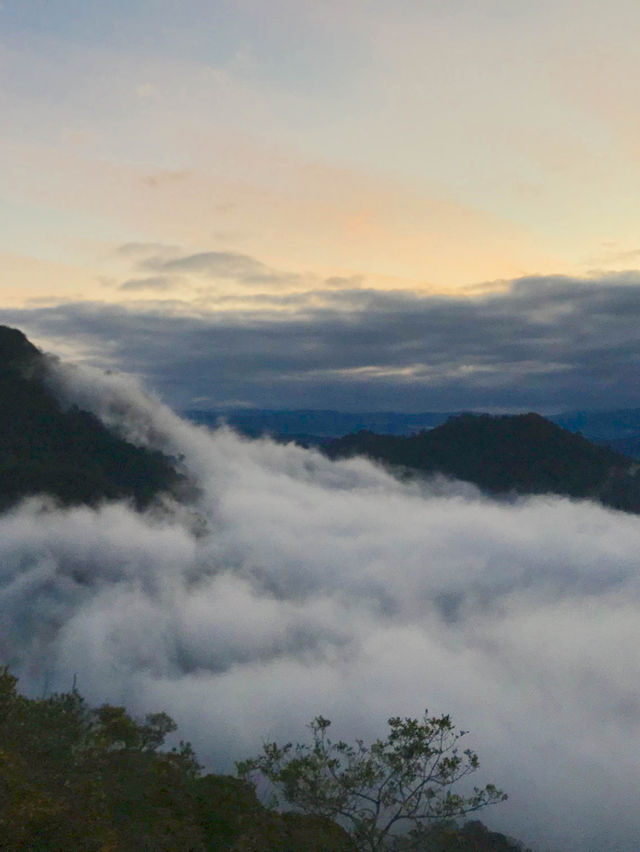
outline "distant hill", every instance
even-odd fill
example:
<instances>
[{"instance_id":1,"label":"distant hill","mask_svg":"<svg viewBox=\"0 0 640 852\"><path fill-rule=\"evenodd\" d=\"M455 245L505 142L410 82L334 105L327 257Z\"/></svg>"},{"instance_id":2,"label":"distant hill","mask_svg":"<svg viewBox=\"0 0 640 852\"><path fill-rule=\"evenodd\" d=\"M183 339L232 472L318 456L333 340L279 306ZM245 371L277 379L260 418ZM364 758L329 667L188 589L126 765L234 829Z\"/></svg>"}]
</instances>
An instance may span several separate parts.
<instances>
[{"instance_id":1,"label":"distant hill","mask_svg":"<svg viewBox=\"0 0 640 852\"><path fill-rule=\"evenodd\" d=\"M362 430L371 430L379 433L397 435L410 434L426 428L431 428L445 422L450 415L446 413L428 412L415 414L384 411L380 412L350 412L310 409L288 410L253 409L207 410L190 409L183 412L184 416L193 421L214 428L226 423L251 438L267 434L279 439L298 440L302 442L317 443L327 438L333 438Z\"/></svg>"},{"instance_id":2,"label":"distant hill","mask_svg":"<svg viewBox=\"0 0 640 852\"><path fill-rule=\"evenodd\" d=\"M592 440L600 441L621 439L640 435L640 409L628 409L604 411L572 411L562 413L551 418L555 423L572 432L580 432Z\"/></svg>"},{"instance_id":3,"label":"distant hill","mask_svg":"<svg viewBox=\"0 0 640 852\"><path fill-rule=\"evenodd\" d=\"M134 446L113 433L95 415L74 407L65 409L50 390L47 381L47 359L20 331L0 325L0 511L28 496L42 493L54 496L63 504L93 504L106 499L130 499L139 507L144 507L161 491L179 491L185 483L170 459L161 453Z\"/></svg>"},{"instance_id":4,"label":"distant hill","mask_svg":"<svg viewBox=\"0 0 640 852\"><path fill-rule=\"evenodd\" d=\"M293 441L305 445L321 445L332 439L363 430L386 435L409 435L441 425L461 412L435 412L407 413L390 411L366 412L347 412L332 410L300 409L296 410L246 409L208 410L190 409L181 413L194 422L215 428L225 423L250 438L268 435L279 441ZM614 411L589 411L567 412L550 416L548 420L571 432L581 434L594 443L608 446L625 455L640 458L640 408Z\"/></svg>"},{"instance_id":5,"label":"distant hill","mask_svg":"<svg viewBox=\"0 0 640 852\"><path fill-rule=\"evenodd\" d=\"M540 494L549 493L597 500L609 506L631 512L640 512L640 476L632 460L608 448L593 444L583 437L569 432L537 414L497 416L466 414L450 418L445 424L412 436L392 436L363 431L325 443L323 451L333 459L364 455L393 467L407 475L439 473L475 484L489 494Z\"/></svg>"},{"instance_id":6,"label":"distant hill","mask_svg":"<svg viewBox=\"0 0 640 852\"><path fill-rule=\"evenodd\" d=\"M608 447L617 452L635 459L640 459L640 433L631 436L608 439L602 439L596 442Z\"/></svg>"},{"instance_id":7,"label":"distant hill","mask_svg":"<svg viewBox=\"0 0 640 852\"><path fill-rule=\"evenodd\" d=\"M640 409L625 409L608 411L586 411L566 412L552 418L557 424L573 432L578 432L593 442L608 446L618 452L640 459Z\"/></svg>"}]
</instances>

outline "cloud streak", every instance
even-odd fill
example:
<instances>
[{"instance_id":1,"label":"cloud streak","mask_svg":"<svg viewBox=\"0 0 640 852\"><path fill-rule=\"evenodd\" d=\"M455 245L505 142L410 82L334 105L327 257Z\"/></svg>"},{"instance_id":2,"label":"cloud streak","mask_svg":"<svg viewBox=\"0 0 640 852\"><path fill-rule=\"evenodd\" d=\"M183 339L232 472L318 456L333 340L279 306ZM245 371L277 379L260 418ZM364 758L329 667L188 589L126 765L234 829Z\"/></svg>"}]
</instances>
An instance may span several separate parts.
<instances>
[{"instance_id":1,"label":"cloud streak","mask_svg":"<svg viewBox=\"0 0 640 852\"><path fill-rule=\"evenodd\" d=\"M176 285L180 283L180 279L176 276L167 276L159 275L143 278L138 278L128 279L119 286L119 290L126 292L151 290L154 291L165 291L173 289Z\"/></svg>"},{"instance_id":2,"label":"cloud streak","mask_svg":"<svg viewBox=\"0 0 640 852\"><path fill-rule=\"evenodd\" d=\"M201 756L219 769L259 749L262 740L304 738L304 723L319 712L334 720L339 736L371 738L381 733L388 715L451 712L481 756L483 780L493 780L512 794L508 804L488 816L495 825L527 840L571 852L636 852L640 823L635 802L637 759L633 746L640 732L639 678L640 586L637 563L640 537L638 518L552 497L496 504L455 483L400 484L364 459L335 463L301 448L243 440L227 430L212 434L184 422L143 393L133 380L58 366L58 389L68 400L89 407L131 439L180 454L202 489L197 504L165 507L140 516L124 505L55 510L33 501L0 518L0 607L5 614L0 649L31 690L68 688L76 672L81 690L93 701L121 701L139 712L163 708L175 716Z\"/></svg>"},{"instance_id":3,"label":"cloud streak","mask_svg":"<svg viewBox=\"0 0 640 852\"><path fill-rule=\"evenodd\" d=\"M291 285L300 282L300 276L292 273L275 270L253 257L243 254L225 251L210 251L169 259L149 257L140 264L145 268L161 272L174 273L189 273L216 280L231 280L237 283L248 285Z\"/></svg>"}]
</instances>

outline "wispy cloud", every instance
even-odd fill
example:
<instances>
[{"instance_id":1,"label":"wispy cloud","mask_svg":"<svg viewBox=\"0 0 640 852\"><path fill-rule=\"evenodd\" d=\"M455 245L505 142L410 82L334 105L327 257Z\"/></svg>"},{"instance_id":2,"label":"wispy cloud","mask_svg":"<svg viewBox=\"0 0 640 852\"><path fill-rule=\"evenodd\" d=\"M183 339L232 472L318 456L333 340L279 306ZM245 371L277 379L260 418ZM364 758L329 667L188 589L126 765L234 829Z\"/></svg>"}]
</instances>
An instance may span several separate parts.
<instances>
[{"instance_id":1,"label":"wispy cloud","mask_svg":"<svg viewBox=\"0 0 640 852\"><path fill-rule=\"evenodd\" d=\"M169 183L169 184L184 181L188 179L190 175L188 170L167 170L145 175L142 179L144 184L152 188L155 188L161 185Z\"/></svg>"},{"instance_id":2,"label":"wispy cloud","mask_svg":"<svg viewBox=\"0 0 640 852\"><path fill-rule=\"evenodd\" d=\"M292 285L300 282L301 276L296 274L272 269L252 256L231 252L209 251L175 258L167 260L155 257L149 257L141 263L142 267L159 271L197 274L207 278L228 280L237 283L255 285Z\"/></svg>"},{"instance_id":3,"label":"wispy cloud","mask_svg":"<svg viewBox=\"0 0 640 852\"><path fill-rule=\"evenodd\" d=\"M119 290L127 292L152 290L153 291L167 291L173 289L176 285L180 283L180 278L176 276L163 275L150 277L130 279L119 285Z\"/></svg>"},{"instance_id":4,"label":"wispy cloud","mask_svg":"<svg viewBox=\"0 0 640 852\"><path fill-rule=\"evenodd\" d=\"M167 259L179 253L179 247L158 242L127 242L116 247L115 253L126 258L130 258L134 261L141 262L146 258L153 256Z\"/></svg>"}]
</instances>

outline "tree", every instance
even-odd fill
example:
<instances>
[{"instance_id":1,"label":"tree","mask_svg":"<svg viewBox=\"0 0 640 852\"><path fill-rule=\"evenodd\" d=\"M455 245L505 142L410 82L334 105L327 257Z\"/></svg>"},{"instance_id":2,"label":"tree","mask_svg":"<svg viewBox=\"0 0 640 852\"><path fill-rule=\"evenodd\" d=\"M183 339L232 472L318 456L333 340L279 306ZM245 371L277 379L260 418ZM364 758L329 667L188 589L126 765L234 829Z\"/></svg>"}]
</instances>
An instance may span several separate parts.
<instances>
[{"instance_id":1,"label":"tree","mask_svg":"<svg viewBox=\"0 0 640 852\"><path fill-rule=\"evenodd\" d=\"M91 709L76 690L43 698L28 698L17 691L17 678L0 666L0 850L8 852L226 852L355 852L350 836L334 822L321 817L274 812L262 806L252 785L233 777L203 773L188 742L168 751L163 748L165 737L176 729L175 723L165 712L153 713L138 721L123 707L107 705Z\"/></svg>"},{"instance_id":2,"label":"tree","mask_svg":"<svg viewBox=\"0 0 640 852\"><path fill-rule=\"evenodd\" d=\"M369 852L398 848L419 848L426 825L460 816L506 799L506 795L491 784L464 794L453 792L453 786L479 767L477 755L469 749L459 751L458 742L467 732L456 729L448 715L430 717L426 710L422 720L394 717L388 720L390 730L386 740L378 739L369 746L359 739L354 746L342 741L333 742L328 736L330 721L319 716L310 723L311 744L265 744L261 756L236 764L239 776L249 780L263 775L287 802L307 814L315 814L337 820L349 831L358 849Z\"/></svg>"},{"instance_id":3,"label":"tree","mask_svg":"<svg viewBox=\"0 0 640 852\"><path fill-rule=\"evenodd\" d=\"M90 709L76 690L39 699L30 699L17 693L17 679L5 668L0 668L0 848L9 852L28 849L37 852L65 852L70 849L80 852L134 852L151 849L155 852L204 851L203 832L195 816L195 791L201 770L188 743L170 751L161 751L165 736L175 729L175 723L164 713L148 714L143 721L137 721L122 708L109 705Z\"/></svg>"}]
</instances>

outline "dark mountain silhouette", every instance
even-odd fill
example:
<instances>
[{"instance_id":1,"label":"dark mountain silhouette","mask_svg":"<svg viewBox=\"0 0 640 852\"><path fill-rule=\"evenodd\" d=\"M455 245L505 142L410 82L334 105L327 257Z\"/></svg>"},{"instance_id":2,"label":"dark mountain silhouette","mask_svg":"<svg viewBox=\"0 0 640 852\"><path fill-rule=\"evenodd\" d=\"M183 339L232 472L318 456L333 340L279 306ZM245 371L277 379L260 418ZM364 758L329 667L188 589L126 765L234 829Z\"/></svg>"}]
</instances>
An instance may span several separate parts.
<instances>
[{"instance_id":1,"label":"dark mountain silhouette","mask_svg":"<svg viewBox=\"0 0 640 852\"><path fill-rule=\"evenodd\" d=\"M607 446L620 453L636 458L640 458L640 408L605 411L582 411L566 412L550 418L559 425L570 431L579 433L596 443Z\"/></svg>"},{"instance_id":2,"label":"dark mountain silhouette","mask_svg":"<svg viewBox=\"0 0 640 852\"><path fill-rule=\"evenodd\" d=\"M293 441L303 446L320 446L333 439L363 430L386 435L410 435L441 425L461 412L435 412L407 413L391 411L354 412L314 409L282 410L256 409L192 409L181 412L188 420L214 428L227 424L247 437L260 437L266 435L280 442ZM571 432L581 434L593 443L609 447L624 455L640 459L640 408L628 410L567 412L548 416L548 420Z\"/></svg>"},{"instance_id":3,"label":"dark mountain silhouette","mask_svg":"<svg viewBox=\"0 0 640 852\"><path fill-rule=\"evenodd\" d=\"M184 486L184 479L176 471L173 461L161 453L135 446L110 431L95 415L74 407L64 409L47 384L48 364L46 357L18 330L0 326L0 511L26 497L42 493L52 495L65 505L88 503L93 504L106 499L129 498L141 509L162 491L179 492Z\"/></svg>"},{"instance_id":4,"label":"dark mountain silhouette","mask_svg":"<svg viewBox=\"0 0 640 852\"><path fill-rule=\"evenodd\" d=\"M567 411L550 418L559 425L572 432L579 432L592 440L604 441L604 440L628 437L640 434L640 408L630 409L609 410L597 411Z\"/></svg>"},{"instance_id":5,"label":"dark mountain silhouette","mask_svg":"<svg viewBox=\"0 0 640 852\"><path fill-rule=\"evenodd\" d=\"M640 459L640 433L631 436L599 440L597 442L617 452L635 459Z\"/></svg>"},{"instance_id":6,"label":"dark mountain silhouette","mask_svg":"<svg viewBox=\"0 0 640 852\"><path fill-rule=\"evenodd\" d=\"M640 512L640 480L637 463L609 448L592 444L582 436L570 433L537 414L500 416L465 414L450 418L445 424L412 436L392 436L363 431L326 443L322 450L333 459L364 455L396 468L405 475L439 473L475 484L489 494L538 494L549 493L597 500L608 506L632 512Z\"/></svg>"}]
</instances>

